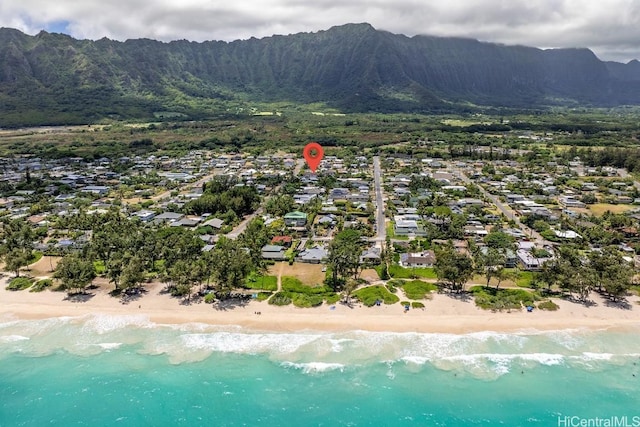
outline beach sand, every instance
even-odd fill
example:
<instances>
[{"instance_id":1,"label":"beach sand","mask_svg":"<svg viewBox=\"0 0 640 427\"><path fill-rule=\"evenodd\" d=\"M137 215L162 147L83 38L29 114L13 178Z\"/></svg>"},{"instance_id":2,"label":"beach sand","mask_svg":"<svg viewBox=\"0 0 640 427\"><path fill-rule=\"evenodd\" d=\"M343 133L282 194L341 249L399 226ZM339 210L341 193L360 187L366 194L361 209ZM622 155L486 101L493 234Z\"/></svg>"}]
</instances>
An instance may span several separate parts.
<instances>
[{"instance_id":1,"label":"beach sand","mask_svg":"<svg viewBox=\"0 0 640 427\"><path fill-rule=\"evenodd\" d=\"M103 281L97 289L90 290L89 297L84 301L69 300L64 292L43 291L39 293L6 291L7 277L0 280L0 318L36 319L67 316L73 317L94 314L121 315L145 315L153 322L162 324L201 323L216 325L237 325L251 330L285 332L309 330L332 331L362 330L369 331L464 333L484 331L508 332L534 330L555 330L577 328L600 329L640 325L640 311L639 298L635 296L628 298L629 308L610 307L598 294L591 294L596 304L590 307L558 299L554 300L560 307L556 312L550 312L537 309L530 313L525 310L517 310L509 312L494 312L478 309L472 299L464 301L442 294L434 294L432 299L425 301L425 309L412 309L406 313L400 304L367 307L357 304L351 307L338 303L333 308L327 305L314 308L278 307L264 302L250 301L243 305L231 304L220 306L196 302L189 304L161 292L165 285L158 283L147 285L147 292L138 299L123 304L119 298L112 297L107 293L114 288Z\"/></svg>"}]
</instances>

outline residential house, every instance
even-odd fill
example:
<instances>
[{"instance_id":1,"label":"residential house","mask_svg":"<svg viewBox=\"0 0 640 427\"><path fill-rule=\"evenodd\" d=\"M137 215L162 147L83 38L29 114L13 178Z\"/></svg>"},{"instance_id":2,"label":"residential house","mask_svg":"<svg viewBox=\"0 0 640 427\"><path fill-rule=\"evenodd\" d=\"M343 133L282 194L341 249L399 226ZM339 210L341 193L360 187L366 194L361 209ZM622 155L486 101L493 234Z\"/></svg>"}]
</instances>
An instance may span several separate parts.
<instances>
[{"instance_id":1,"label":"residential house","mask_svg":"<svg viewBox=\"0 0 640 427\"><path fill-rule=\"evenodd\" d=\"M286 226L291 227L305 227L307 219L307 214L303 212L297 211L292 212L288 213L284 216L284 221Z\"/></svg>"},{"instance_id":2,"label":"residential house","mask_svg":"<svg viewBox=\"0 0 640 427\"><path fill-rule=\"evenodd\" d=\"M541 269L545 262L549 261L552 258L546 257L540 257L535 254L536 247L534 242L522 241L518 243L518 248L516 254L520 263L525 270L532 271L538 271Z\"/></svg>"},{"instance_id":3,"label":"residential house","mask_svg":"<svg viewBox=\"0 0 640 427\"><path fill-rule=\"evenodd\" d=\"M400 254L400 260L399 262L400 266L407 268L432 267L435 265L436 259L434 251L430 250L425 251L416 253L406 253Z\"/></svg>"},{"instance_id":4,"label":"residential house","mask_svg":"<svg viewBox=\"0 0 640 427\"><path fill-rule=\"evenodd\" d=\"M184 214L172 212L165 212L158 215L153 219L153 223L156 224L167 223L171 223L179 220L183 218Z\"/></svg>"},{"instance_id":5,"label":"residential house","mask_svg":"<svg viewBox=\"0 0 640 427\"><path fill-rule=\"evenodd\" d=\"M576 196L572 196L568 195L570 196L562 196L558 198L558 201L561 206L565 208L584 208L586 207L585 203L582 202L574 198Z\"/></svg>"},{"instance_id":6,"label":"residential house","mask_svg":"<svg viewBox=\"0 0 640 427\"><path fill-rule=\"evenodd\" d=\"M139 218L141 221L146 223L150 221L156 216L154 212L146 210L140 210L142 211L135 212L132 216Z\"/></svg>"},{"instance_id":7,"label":"residential house","mask_svg":"<svg viewBox=\"0 0 640 427\"><path fill-rule=\"evenodd\" d=\"M281 236L274 236L271 241L272 245L278 245L287 248L291 247L292 243L292 239L293 240L291 236L279 235Z\"/></svg>"},{"instance_id":8,"label":"residential house","mask_svg":"<svg viewBox=\"0 0 640 427\"><path fill-rule=\"evenodd\" d=\"M409 220L410 216L404 216L396 215L394 218L394 231L396 235L409 235L407 234L424 235L425 233L423 227L419 225L415 219L410 219Z\"/></svg>"},{"instance_id":9,"label":"residential house","mask_svg":"<svg viewBox=\"0 0 640 427\"><path fill-rule=\"evenodd\" d=\"M223 226L224 222L224 220L216 218L212 218L201 224L204 226L211 226L212 228L219 229Z\"/></svg>"},{"instance_id":10,"label":"residential house","mask_svg":"<svg viewBox=\"0 0 640 427\"><path fill-rule=\"evenodd\" d=\"M307 249L299 253L297 260L301 262L308 263L313 263L318 264L325 260L328 256L327 250L321 247L316 247Z\"/></svg>"},{"instance_id":11,"label":"residential house","mask_svg":"<svg viewBox=\"0 0 640 427\"><path fill-rule=\"evenodd\" d=\"M381 252L380 248L375 247L371 247L362 251L360 258L360 263L363 264L367 263L372 264L378 264L381 259Z\"/></svg>"},{"instance_id":12,"label":"residential house","mask_svg":"<svg viewBox=\"0 0 640 427\"><path fill-rule=\"evenodd\" d=\"M285 252L286 250L284 246L276 245L264 245L261 250L261 255L263 259L273 260L277 261L281 261L285 259Z\"/></svg>"},{"instance_id":13,"label":"residential house","mask_svg":"<svg viewBox=\"0 0 640 427\"><path fill-rule=\"evenodd\" d=\"M487 229L484 226L475 224L469 224L464 226L464 234L468 236L473 236L477 238L481 238L487 235L488 233Z\"/></svg>"},{"instance_id":14,"label":"residential house","mask_svg":"<svg viewBox=\"0 0 640 427\"><path fill-rule=\"evenodd\" d=\"M82 188L79 190L82 192L90 193L100 195L106 195L109 191L109 187L105 186L90 185Z\"/></svg>"}]
</instances>

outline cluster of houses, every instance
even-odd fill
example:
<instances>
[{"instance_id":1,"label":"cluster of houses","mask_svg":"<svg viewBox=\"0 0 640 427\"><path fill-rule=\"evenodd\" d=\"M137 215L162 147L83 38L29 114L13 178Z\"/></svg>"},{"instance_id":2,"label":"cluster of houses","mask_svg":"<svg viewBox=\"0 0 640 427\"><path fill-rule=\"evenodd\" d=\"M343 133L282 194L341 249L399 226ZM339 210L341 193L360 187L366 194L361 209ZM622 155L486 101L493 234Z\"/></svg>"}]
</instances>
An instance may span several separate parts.
<instances>
[{"instance_id":1,"label":"cluster of houses","mask_svg":"<svg viewBox=\"0 0 640 427\"><path fill-rule=\"evenodd\" d=\"M446 219L434 215L424 216L417 210L421 200L439 196L453 214L466 214L467 222L463 227L464 239L453 240L456 250L468 254L468 240L482 245L483 238L498 224L517 240L517 247L507 255L508 267L517 265L528 270L538 270L553 254L553 249L544 242L530 241L531 237L520 227L507 225L502 214L486 195L497 197L517 219L533 215L552 225L552 231L559 242L583 238L578 232L558 226L562 217L577 218L589 211L588 199L623 204L640 203L634 183L614 168L594 168L586 166L578 159L566 164L550 162L537 169L526 168L516 161L493 161L489 170L485 161L447 161L436 158L420 158L399 154L384 159L385 171L383 178L388 219L397 239L410 240L428 237L425 221L441 227ZM201 235L206 250L212 249L219 235L231 229L224 219L208 215L185 215L179 211L184 204L203 195L202 184L208 176L227 175L236 177L242 185L254 185L267 195L270 188L263 183L270 178L279 178L301 166L300 158L289 154L261 155L215 153L202 150L176 158L152 155L86 160L81 158L45 159L34 157L0 158L0 183L10 184L0 199L0 214L15 218L26 218L33 226L46 227L50 219L78 211L80 206L89 206L88 212L103 212L117 204L131 217L147 223L189 228L207 227L211 231ZM302 173L293 197L296 207L280 218L264 217L266 225L281 219L285 226L271 242L262 248L262 257L268 260L319 263L326 262L328 244L339 227L358 227L374 233L374 193L370 159L364 156L354 156L344 159L329 155L322 160L317 173ZM401 253L399 264L404 267L432 267L436 261L433 250ZM406 173L407 167L438 183L438 189L410 188L415 173ZM367 246L360 255L362 263L375 263L380 260L381 244ZM74 239L61 238L57 244L71 246L91 237L81 236ZM23 185L37 178L44 184L36 190ZM470 191L471 184L462 177L467 177L483 191ZM48 200L41 208L34 209L34 201ZM311 204L316 207L313 215L305 208ZM331 176L330 184L320 178Z\"/></svg>"},{"instance_id":2,"label":"cluster of houses","mask_svg":"<svg viewBox=\"0 0 640 427\"><path fill-rule=\"evenodd\" d=\"M464 239L473 240L482 249L484 237L497 225L516 239L516 247L507 254L507 267L517 266L526 270L539 270L553 255L554 243L533 238L526 228L508 226L506 219L532 216L548 222L554 237L553 242L566 242L583 238L578 232L561 227L562 216L578 218L589 213L585 195L593 196L593 200L615 203L640 204L640 199L636 198L638 191L630 179L622 179L615 168L588 168L577 159L567 164L551 162L538 169L533 170L515 161L493 161L489 171L485 161L445 161L441 159L419 159L401 155L388 160L385 181L388 199L387 204L395 214L391 217L394 235L401 239L413 239L427 237L425 222L441 226L443 219L435 215L422 216L418 211L419 201L424 198L438 196L445 200L452 213L465 213L468 221L463 227ZM400 254L400 265L406 267L430 267L435 261L435 254L431 251ZM435 194L429 189L409 188L414 174L428 177L440 184ZM487 194L492 194L508 209L509 215L505 216ZM393 174L393 171L408 167L420 171L413 174ZM480 186L481 194L468 195L470 184ZM483 214L478 218L476 209L470 214L469 207L480 208Z\"/></svg>"}]
</instances>

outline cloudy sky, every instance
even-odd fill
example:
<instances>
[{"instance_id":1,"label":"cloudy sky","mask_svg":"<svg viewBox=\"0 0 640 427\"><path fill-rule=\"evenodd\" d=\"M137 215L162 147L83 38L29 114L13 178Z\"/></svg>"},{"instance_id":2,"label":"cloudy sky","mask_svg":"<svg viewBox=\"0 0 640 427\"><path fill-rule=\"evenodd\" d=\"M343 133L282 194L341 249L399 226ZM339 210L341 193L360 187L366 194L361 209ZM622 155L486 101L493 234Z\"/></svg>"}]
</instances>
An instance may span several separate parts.
<instances>
[{"instance_id":1,"label":"cloudy sky","mask_svg":"<svg viewBox=\"0 0 640 427\"><path fill-rule=\"evenodd\" d=\"M355 22L368 22L378 29L409 35L424 34L443 36L460 36L507 44L519 44L544 48L559 47L589 47L602 59L626 62L640 57L640 0L363 0L50 0L0 0L0 26L16 28L32 35L43 29L52 32L62 32L78 38L98 39L104 37L120 40L144 37L167 41L181 39L198 41L211 40L233 40L327 29L332 26Z\"/></svg>"}]
</instances>

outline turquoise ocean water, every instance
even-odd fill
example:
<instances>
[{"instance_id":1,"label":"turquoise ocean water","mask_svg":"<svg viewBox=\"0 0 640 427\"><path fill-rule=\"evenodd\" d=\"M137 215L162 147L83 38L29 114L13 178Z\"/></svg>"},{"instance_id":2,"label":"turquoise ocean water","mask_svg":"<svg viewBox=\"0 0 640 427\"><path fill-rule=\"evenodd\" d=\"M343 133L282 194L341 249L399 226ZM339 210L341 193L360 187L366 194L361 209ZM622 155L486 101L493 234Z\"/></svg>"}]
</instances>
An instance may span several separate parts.
<instances>
[{"instance_id":1,"label":"turquoise ocean water","mask_svg":"<svg viewBox=\"0 0 640 427\"><path fill-rule=\"evenodd\" d=\"M7 319L0 321L0 426L368 426L567 426L582 419L607 418L633 425L640 421L640 386L640 328L604 331L571 330L506 334L488 332L463 335L441 334L349 332L340 333L312 332L286 333L252 332L241 329L194 324L175 326L153 324L139 316L96 316L25 321Z\"/></svg>"}]
</instances>

